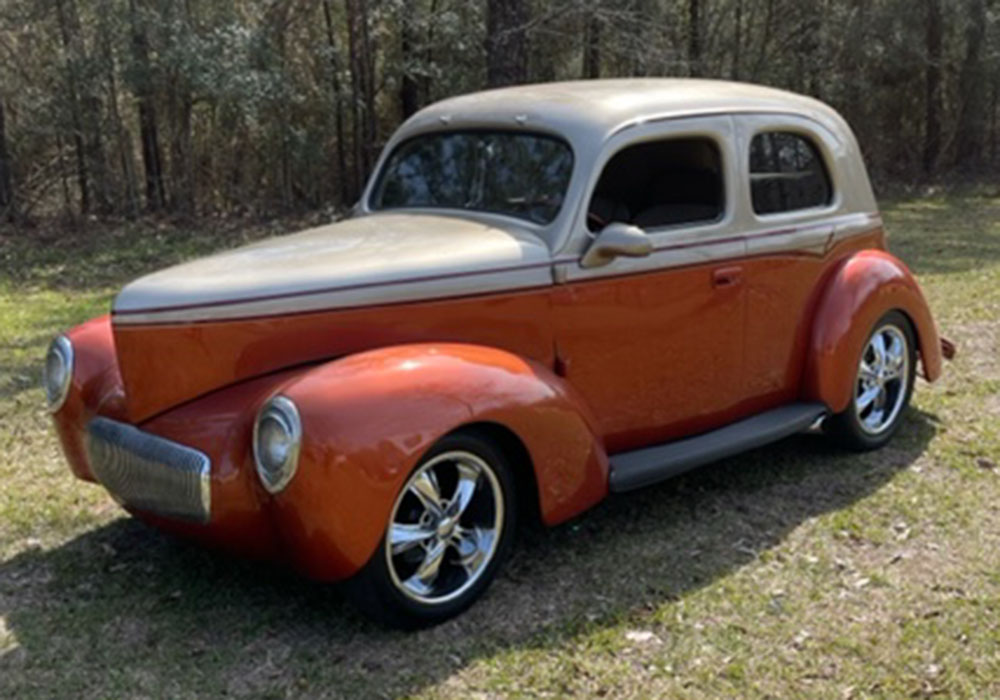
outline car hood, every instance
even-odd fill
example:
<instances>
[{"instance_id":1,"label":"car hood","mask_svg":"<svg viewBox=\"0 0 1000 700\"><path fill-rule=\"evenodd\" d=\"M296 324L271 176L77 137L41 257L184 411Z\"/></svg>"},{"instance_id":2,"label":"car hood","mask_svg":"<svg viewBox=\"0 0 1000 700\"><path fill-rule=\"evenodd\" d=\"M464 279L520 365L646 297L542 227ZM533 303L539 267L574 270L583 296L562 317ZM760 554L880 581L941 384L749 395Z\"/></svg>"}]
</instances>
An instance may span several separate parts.
<instances>
[{"instance_id":1,"label":"car hood","mask_svg":"<svg viewBox=\"0 0 1000 700\"><path fill-rule=\"evenodd\" d=\"M464 218L424 214L381 213L348 220L258 242L237 249L181 264L140 278L126 286L112 303L115 324L186 322L267 316L333 308L372 305L537 286L551 282L549 249L538 237L515 225L490 225Z\"/></svg>"}]
</instances>

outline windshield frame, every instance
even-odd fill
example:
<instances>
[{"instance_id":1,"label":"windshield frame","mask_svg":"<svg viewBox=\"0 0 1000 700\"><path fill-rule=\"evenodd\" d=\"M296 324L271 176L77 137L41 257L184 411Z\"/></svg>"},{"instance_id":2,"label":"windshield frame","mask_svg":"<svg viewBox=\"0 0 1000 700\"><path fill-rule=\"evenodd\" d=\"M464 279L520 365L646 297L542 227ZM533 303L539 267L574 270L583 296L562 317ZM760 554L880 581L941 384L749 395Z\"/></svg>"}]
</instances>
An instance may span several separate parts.
<instances>
[{"instance_id":1,"label":"windshield frame","mask_svg":"<svg viewBox=\"0 0 1000 700\"><path fill-rule=\"evenodd\" d=\"M413 133L391 144L379 160L375 174L371 179L361 202L363 211L368 213L413 212L427 213L436 212L454 213L476 217L499 217L515 221L522 225L543 229L553 226L562 217L571 198L576 177L577 156L571 142L562 135L544 130L511 128L504 125L484 126L462 127L424 130ZM392 159L400 150L415 140L456 134L508 134L516 136L527 136L556 142L564 146L569 154L568 177L562 193L562 200L550 219L543 223L512 212L487 209L422 205L414 205L395 207L376 206L375 197L380 194Z\"/></svg>"}]
</instances>

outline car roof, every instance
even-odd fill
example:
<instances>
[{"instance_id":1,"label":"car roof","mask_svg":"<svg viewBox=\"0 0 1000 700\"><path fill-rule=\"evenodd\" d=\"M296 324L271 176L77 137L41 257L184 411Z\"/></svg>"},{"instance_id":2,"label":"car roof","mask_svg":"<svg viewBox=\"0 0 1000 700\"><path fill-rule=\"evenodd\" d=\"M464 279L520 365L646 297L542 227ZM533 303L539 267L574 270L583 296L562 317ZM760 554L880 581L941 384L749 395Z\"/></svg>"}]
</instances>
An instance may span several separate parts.
<instances>
[{"instance_id":1,"label":"car roof","mask_svg":"<svg viewBox=\"0 0 1000 700\"><path fill-rule=\"evenodd\" d=\"M646 121L709 114L768 112L800 115L820 122L837 133L846 129L846 124L834 110L820 101L801 95L765 86L727 81L680 78L632 78L545 83L501 88L454 97L433 104L411 117L401 129L400 137L428 129L505 124L526 129L539 128L561 134L569 138L604 138L625 128Z\"/></svg>"}]
</instances>

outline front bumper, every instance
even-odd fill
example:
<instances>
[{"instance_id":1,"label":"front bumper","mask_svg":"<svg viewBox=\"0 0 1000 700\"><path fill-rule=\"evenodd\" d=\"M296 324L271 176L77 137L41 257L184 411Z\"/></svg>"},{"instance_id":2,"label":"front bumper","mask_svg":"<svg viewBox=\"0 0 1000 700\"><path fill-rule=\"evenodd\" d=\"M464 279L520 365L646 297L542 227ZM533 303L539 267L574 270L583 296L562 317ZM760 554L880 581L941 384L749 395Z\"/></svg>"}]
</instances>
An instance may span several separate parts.
<instances>
[{"instance_id":1,"label":"front bumper","mask_svg":"<svg viewBox=\"0 0 1000 700\"><path fill-rule=\"evenodd\" d=\"M87 427L86 446L89 465L94 476L122 506L160 516L205 523L211 519L211 461L204 453L139 429L131 425L102 417L95 417Z\"/></svg>"}]
</instances>

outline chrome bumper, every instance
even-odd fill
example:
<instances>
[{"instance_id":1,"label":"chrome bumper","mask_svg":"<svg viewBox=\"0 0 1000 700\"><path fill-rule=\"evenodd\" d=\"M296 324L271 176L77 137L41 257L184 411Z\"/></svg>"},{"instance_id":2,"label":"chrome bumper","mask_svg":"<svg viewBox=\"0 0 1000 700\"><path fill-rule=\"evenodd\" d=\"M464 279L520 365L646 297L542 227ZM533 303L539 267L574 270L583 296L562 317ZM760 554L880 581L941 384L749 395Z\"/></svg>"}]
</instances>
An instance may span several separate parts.
<instances>
[{"instance_id":1,"label":"chrome bumper","mask_svg":"<svg viewBox=\"0 0 1000 700\"><path fill-rule=\"evenodd\" d=\"M206 523L210 520L210 459L201 452L140 430L131 425L99 417L90 422L87 429L87 450L92 473L117 501L126 506L158 515Z\"/></svg>"}]
</instances>

